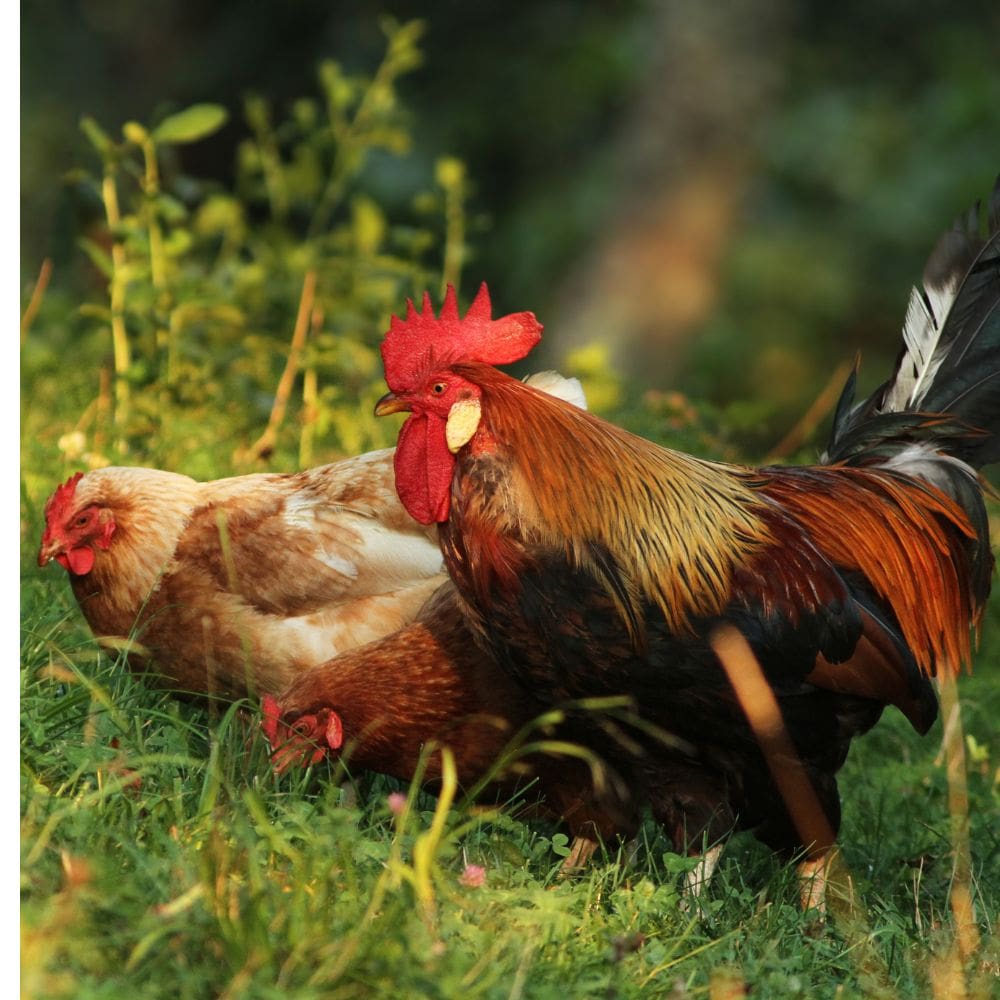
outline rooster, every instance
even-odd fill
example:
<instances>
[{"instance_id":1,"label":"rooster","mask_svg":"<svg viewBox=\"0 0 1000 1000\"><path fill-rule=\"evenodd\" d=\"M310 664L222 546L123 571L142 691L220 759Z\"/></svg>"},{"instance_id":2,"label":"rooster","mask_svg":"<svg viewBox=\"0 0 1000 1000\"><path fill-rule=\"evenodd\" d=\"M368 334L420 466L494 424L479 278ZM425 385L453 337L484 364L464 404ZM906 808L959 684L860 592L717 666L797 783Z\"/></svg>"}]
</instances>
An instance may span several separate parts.
<instances>
[{"instance_id":1,"label":"rooster","mask_svg":"<svg viewBox=\"0 0 1000 1000\"><path fill-rule=\"evenodd\" d=\"M543 797L543 815L565 821L574 840L563 867L567 870L584 865L600 843L633 835L637 826L636 803L618 776L609 773L597 762L580 759L555 718L544 719L544 707L476 646L462 616L454 587L447 581L419 612L415 620L397 632L301 672L283 693L263 698L263 729L272 747L277 772L296 764L314 765L325 757L344 758L350 765L409 781L419 772L430 790L439 786L442 773L440 747L447 746L454 755L458 781L468 790L489 778L489 792L506 801L532 780Z\"/></svg>"},{"instance_id":2,"label":"rooster","mask_svg":"<svg viewBox=\"0 0 1000 1000\"><path fill-rule=\"evenodd\" d=\"M394 490L391 448L294 474L256 474L201 483L177 473L143 468L106 468L76 474L55 490L47 502L38 565L55 560L69 572L72 590L95 636L130 638L130 666L150 672L178 691L230 698L284 689L303 669L323 663L338 653L395 631L406 625L445 579L435 528L415 523L402 507ZM579 383L546 371L532 377L533 384L585 406Z\"/></svg>"},{"instance_id":3,"label":"rooster","mask_svg":"<svg viewBox=\"0 0 1000 1000\"><path fill-rule=\"evenodd\" d=\"M994 566L978 468L1000 457L1000 184L990 200L987 239L980 237L978 209L943 237L929 259L922 289L911 295L896 372L867 400L854 406L852 374L837 408L829 447L818 466L749 468L706 461L652 443L527 387L494 368L523 358L540 339L541 326L529 311L494 319L485 284L463 317L451 288L437 317L428 298L391 323L381 349L389 391L376 405L377 416L406 411L394 459L398 495L416 522L439 526L439 545L474 640L532 697L549 706L592 696L629 696L643 723L627 741L591 737L591 746L633 781L678 849L696 852L735 829L751 829L771 848L790 855L804 851L810 872L826 858L841 819L836 777L853 738L874 726L886 705L895 705L921 734L929 730L938 710L931 678L968 664ZM713 636L733 626L746 638L779 705L783 724L826 819L830 837L805 842L714 649Z\"/></svg>"}]
</instances>

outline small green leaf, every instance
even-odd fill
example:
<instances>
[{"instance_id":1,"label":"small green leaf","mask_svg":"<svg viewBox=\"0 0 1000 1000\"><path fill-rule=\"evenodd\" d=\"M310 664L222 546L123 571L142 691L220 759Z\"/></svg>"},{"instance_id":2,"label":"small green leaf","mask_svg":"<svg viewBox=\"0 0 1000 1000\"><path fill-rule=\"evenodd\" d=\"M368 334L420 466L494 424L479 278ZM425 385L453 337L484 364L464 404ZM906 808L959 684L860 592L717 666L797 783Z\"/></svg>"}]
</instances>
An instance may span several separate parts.
<instances>
[{"instance_id":1,"label":"small green leaf","mask_svg":"<svg viewBox=\"0 0 1000 1000\"><path fill-rule=\"evenodd\" d=\"M106 278L110 278L113 271L113 266L110 256L101 246L91 239L85 238L81 238L77 243L94 265Z\"/></svg>"},{"instance_id":2,"label":"small green leaf","mask_svg":"<svg viewBox=\"0 0 1000 1000\"><path fill-rule=\"evenodd\" d=\"M166 222L173 225L183 222L187 216L187 209L180 200L168 194L160 193L156 198L156 206L161 218Z\"/></svg>"},{"instance_id":3,"label":"small green leaf","mask_svg":"<svg viewBox=\"0 0 1000 1000\"><path fill-rule=\"evenodd\" d=\"M686 856L680 855L670 852L663 853L662 860L666 871L672 875L684 873L694 870L700 862L700 858L696 856Z\"/></svg>"},{"instance_id":4,"label":"small green leaf","mask_svg":"<svg viewBox=\"0 0 1000 1000\"><path fill-rule=\"evenodd\" d=\"M113 150L113 143L107 134L92 117L86 116L81 119L80 128L103 160L109 158Z\"/></svg>"},{"instance_id":5,"label":"small green leaf","mask_svg":"<svg viewBox=\"0 0 1000 1000\"><path fill-rule=\"evenodd\" d=\"M111 317L111 311L107 306L99 305L95 303L84 303L79 306L78 312L81 317L95 318L105 322L109 322Z\"/></svg>"},{"instance_id":6,"label":"small green leaf","mask_svg":"<svg viewBox=\"0 0 1000 1000\"><path fill-rule=\"evenodd\" d=\"M270 104L259 95L251 94L244 99L244 114L247 122L255 132L268 132L270 128Z\"/></svg>"},{"instance_id":7,"label":"small green leaf","mask_svg":"<svg viewBox=\"0 0 1000 1000\"><path fill-rule=\"evenodd\" d=\"M194 142L211 135L224 125L228 117L226 109L220 105L207 103L194 105L163 120L152 133L155 142L180 144Z\"/></svg>"},{"instance_id":8,"label":"small green leaf","mask_svg":"<svg viewBox=\"0 0 1000 1000\"><path fill-rule=\"evenodd\" d=\"M318 72L319 81L327 100L329 107L337 111L345 111L356 98L357 94L357 84L344 76L338 63L332 60L326 60L320 64Z\"/></svg>"},{"instance_id":9,"label":"small green leaf","mask_svg":"<svg viewBox=\"0 0 1000 1000\"><path fill-rule=\"evenodd\" d=\"M163 244L164 251L169 257L178 258L182 256L190 250L193 244L193 237L189 230L182 228L177 228L164 239Z\"/></svg>"},{"instance_id":10,"label":"small green leaf","mask_svg":"<svg viewBox=\"0 0 1000 1000\"><path fill-rule=\"evenodd\" d=\"M243 230L245 221L243 207L239 200L229 195L216 194L211 196L198 208L194 222L194 228L199 234L208 235L231 233L235 238Z\"/></svg>"},{"instance_id":11,"label":"small green leaf","mask_svg":"<svg viewBox=\"0 0 1000 1000\"><path fill-rule=\"evenodd\" d=\"M557 833L552 836L551 840L552 850L554 854L560 857L568 857L571 851L568 845L570 841L565 834Z\"/></svg>"},{"instance_id":12,"label":"small green leaf","mask_svg":"<svg viewBox=\"0 0 1000 1000\"><path fill-rule=\"evenodd\" d=\"M352 202L353 227L356 245L359 252L365 255L371 255L377 252L385 237L386 227L386 221L384 215L375 201L363 195L358 195Z\"/></svg>"},{"instance_id":13,"label":"small green leaf","mask_svg":"<svg viewBox=\"0 0 1000 1000\"><path fill-rule=\"evenodd\" d=\"M304 132L308 132L316 127L318 119L318 108L315 100L303 98L295 101L292 106L292 114L295 121L299 128Z\"/></svg>"}]
</instances>

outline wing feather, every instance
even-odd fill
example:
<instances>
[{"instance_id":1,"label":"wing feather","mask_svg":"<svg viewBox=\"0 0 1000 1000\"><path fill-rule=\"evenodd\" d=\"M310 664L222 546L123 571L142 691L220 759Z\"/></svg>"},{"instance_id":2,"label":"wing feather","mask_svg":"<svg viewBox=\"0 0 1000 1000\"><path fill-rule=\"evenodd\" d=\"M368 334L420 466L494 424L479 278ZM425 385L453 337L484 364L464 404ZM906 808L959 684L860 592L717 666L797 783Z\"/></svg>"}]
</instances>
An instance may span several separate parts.
<instances>
[{"instance_id":1,"label":"wing feather","mask_svg":"<svg viewBox=\"0 0 1000 1000\"><path fill-rule=\"evenodd\" d=\"M442 573L441 557L434 532L414 523L404 512L393 487L392 450L385 450L294 475L254 477L239 490L239 480L220 481L215 491L208 491L207 502L196 510L175 557L179 560L201 559L222 588L232 590L257 609L273 615L303 615L346 602L396 591L426 582Z\"/></svg>"}]
</instances>

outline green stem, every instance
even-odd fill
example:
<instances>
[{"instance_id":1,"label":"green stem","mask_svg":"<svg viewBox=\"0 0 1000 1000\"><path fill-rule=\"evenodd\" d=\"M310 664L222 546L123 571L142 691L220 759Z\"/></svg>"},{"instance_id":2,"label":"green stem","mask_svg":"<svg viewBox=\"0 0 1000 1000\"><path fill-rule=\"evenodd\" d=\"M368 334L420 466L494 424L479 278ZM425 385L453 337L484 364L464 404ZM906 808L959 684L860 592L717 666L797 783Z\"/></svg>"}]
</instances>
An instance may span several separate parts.
<instances>
[{"instance_id":1,"label":"green stem","mask_svg":"<svg viewBox=\"0 0 1000 1000\"><path fill-rule=\"evenodd\" d=\"M289 201L280 152L271 127L269 111L263 101L257 101L255 105L255 112L247 116L253 129L266 191L272 215L276 221L283 222L287 217Z\"/></svg>"},{"instance_id":2,"label":"green stem","mask_svg":"<svg viewBox=\"0 0 1000 1000\"><path fill-rule=\"evenodd\" d=\"M444 184L445 198L444 214L445 218L445 241L441 292L442 298L449 284L458 289L460 285L461 273L465 255L465 216L464 205L465 195L464 172L457 163L452 162L449 173L455 174ZM439 180L445 171L439 171Z\"/></svg>"},{"instance_id":3,"label":"green stem","mask_svg":"<svg viewBox=\"0 0 1000 1000\"><path fill-rule=\"evenodd\" d=\"M174 348L168 320L171 304L168 283L168 265L163 243L163 236L157 212L156 200L160 192L160 182L155 144L150 137L143 142L145 211L149 237L149 252L152 284L156 293L154 311L155 338L157 353L163 367L161 374L161 415L166 401L163 390L174 381Z\"/></svg>"},{"instance_id":4,"label":"green stem","mask_svg":"<svg viewBox=\"0 0 1000 1000\"><path fill-rule=\"evenodd\" d=\"M128 452L123 430L129 419L130 392L128 373L131 366L131 352L124 319L126 284L126 253L124 244L118 234L121 220L116 183L109 167L103 176L102 193L108 225L112 236L111 256L112 266L109 294L110 298L111 328L115 373L115 400L114 423L119 435L115 446L120 456Z\"/></svg>"},{"instance_id":5,"label":"green stem","mask_svg":"<svg viewBox=\"0 0 1000 1000\"><path fill-rule=\"evenodd\" d=\"M398 72L392 60L388 56L382 62L364 93L352 120L346 122L334 107L330 109L331 126L337 146L329 178L319 200L308 230L308 237L313 238L326 228L334 210L342 197L349 177L360 170L364 163L365 153L363 145L358 151L354 149L356 136L361 132L372 112L374 94L379 93L383 87L390 87Z\"/></svg>"}]
</instances>

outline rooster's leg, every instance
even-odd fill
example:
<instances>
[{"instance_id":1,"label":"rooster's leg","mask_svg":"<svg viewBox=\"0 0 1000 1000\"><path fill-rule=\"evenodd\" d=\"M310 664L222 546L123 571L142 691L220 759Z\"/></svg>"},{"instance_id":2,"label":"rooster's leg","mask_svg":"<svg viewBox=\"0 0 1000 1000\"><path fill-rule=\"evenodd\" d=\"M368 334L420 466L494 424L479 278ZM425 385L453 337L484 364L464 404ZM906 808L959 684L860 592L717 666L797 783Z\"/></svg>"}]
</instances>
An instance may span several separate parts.
<instances>
[{"instance_id":1,"label":"rooster's leg","mask_svg":"<svg viewBox=\"0 0 1000 1000\"><path fill-rule=\"evenodd\" d=\"M598 841L578 835L573 838L569 855L565 859L561 868L561 873L565 875L573 871L585 868L598 847Z\"/></svg>"},{"instance_id":2,"label":"rooster's leg","mask_svg":"<svg viewBox=\"0 0 1000 1000\"><path fill-rule=\"evenodd\" d=\"M802 861L797 867L801 905L804 912L815 910L821 919L825 917L826 911L826 890L828 874L828 866L832 855L830 851L822 855Z\"/></svg>"}]
</instances>

